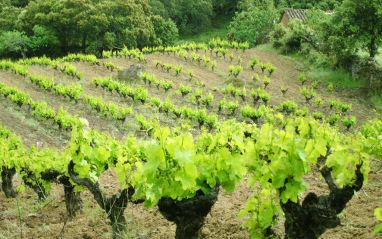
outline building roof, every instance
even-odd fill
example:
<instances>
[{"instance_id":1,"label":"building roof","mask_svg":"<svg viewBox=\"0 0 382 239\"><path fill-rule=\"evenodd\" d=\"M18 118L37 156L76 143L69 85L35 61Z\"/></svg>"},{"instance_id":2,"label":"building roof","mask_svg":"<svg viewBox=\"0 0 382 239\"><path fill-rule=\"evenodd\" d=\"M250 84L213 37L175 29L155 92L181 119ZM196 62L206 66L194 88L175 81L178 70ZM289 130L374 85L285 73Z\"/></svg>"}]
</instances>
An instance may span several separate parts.
<instances>
[{"instance_id":1,"label":"building roof","mask_svg":"<svg viewBox=\"0 0 382 239\"><path fill-rule=\"evenodd\" d=\"M283 14L284 13L287 15L290 20L299 19L304 22L305 21L307 21L306 14L305 16L305 11L307 11L307 9L287 9L289 8L285 9L284 10Z\"/></svg>"},{"instance_id":2,"label":"building roof","mask_svg":"<svg viewBox=\"0 0 382 239\"><path fill-rule=\"evenodd\" d=\"M307 21L307 18L305 14L306 11L314 11L316 10L306 9L293 9L288 8L284 9L283 13L280 18L280 22L283 15L286 14L290 20L300 19L302 22ZM327 15L330 15L335 12L333 11L325 11L323 12Z\"/></svg>"}]
</instances>

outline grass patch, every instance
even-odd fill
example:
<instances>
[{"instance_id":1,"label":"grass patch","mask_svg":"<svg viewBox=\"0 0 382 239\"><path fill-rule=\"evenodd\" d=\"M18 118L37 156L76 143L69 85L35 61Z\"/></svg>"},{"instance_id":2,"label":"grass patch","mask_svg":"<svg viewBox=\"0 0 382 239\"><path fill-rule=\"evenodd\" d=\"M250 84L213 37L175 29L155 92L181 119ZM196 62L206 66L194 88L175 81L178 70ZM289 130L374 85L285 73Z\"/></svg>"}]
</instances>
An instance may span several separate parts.
<instances>
[{"instance_id":1,"label":"grass patch","mask_svg":"<svg viewBox=\"0 0 382 239\"><path fill-rule=\"evenodd\" d=\"M310 63L306 61L306 57L302 55L297 52L295 53L291 53L287 55L281 54L279 49L274 48L271 43L266 43L268 44L264 44L256 46L255 49L263 51L265 51L276 54L290 61L296 62L294 67L296 70L304 72L309 71L315 67ZM267 60L266 58L264 64Z\"/></svg>"},{"instance_id":2,"label":"grass patch","mask_svg":"<svg viewBox=\"0 0 382 239\"><path fill-rule=\"evenodd\" d=\"M179 39L178 44L182 44L185 42L192 42L199 43L208 42L210 39L215 38L227 39L227 34L230 32L229 25L232 20L233 15L223 15L223 16L216 17L218 18L212 20L212 27L202 32L197 33L192 35L179 35Z\"/></svg>"},{"instance_id":3,"label":"grass patch","mask_svg":"<svg viewBox=\"0 0 382 239\"><path fill-rule=\"evenodd\" d=\"M359 80L353 80L350 73L344 70L335 70L324 68L317 68L311 63L307 62L306 57L302 55L298 53L293 53L286 56L282 55L286 59L296 62L296 67L295 65L296 70L303 71L307 71L307 76L320 82L323 82L328 84L332 83L334 87L342 89L351 88L363 88L365 85L365 81ZM277 49L275 48L270 44L265 44L257 46L256 49L266 51L277 54L281 55Z\"/></svg>"},{"instance_id":4,"label":"grass patch","mask_svg":"<svg viewBox=\"0 0 382 239\"><path fill-rule=\"evenodd\" d=\"M381 65L382 63L382 47L378 48L378 50L379 54L375 56L375 61L379 64ZM359 50L357 54L363 59L366 60L369 58L369 53L361 50Z\"/></svg>"},{"instance_id":5,"label":"grass patch","mask_svg":"<svg viewBox=\"0 0 382 239\"><path fill-rule=\"evenodd\" d=\"M329 84L331 83L336 87L343 89L350 88L361 88L365 86L365 81L359 80L353 80L350 73L343 70L333 70L322 68L315 68L308 73L308 77L318 80L320 82L324 82Z\"/></svg>"},{"instance_id":6,"label":"grass patch","mask_svg":"<svg viewBox=\"0 0 382 239\"><path fill-rule=\"evenodd\" d=\"M262 44L255 47L255 49L269 52L273 53L280 54L278 50L277 49L273 47L271 43L266 43L268 44Z\"/></svg>"},{"instance_id":7,"label":"grass patch","mask_svg":"<svg viewBox=\"0 0 382 239\"><path fill-rule=\"evenodd\" d=\"M370 100L373 105L375 109L378 113L382 113L382 97L377 94L373 94L370 98Z\"/></svg>"},{"instance_id":8,"label":"grass patch","mask_svg":"<svg viewBox=\"0 0 382 239\"><path fill-rule=\"evenodd\" d=\"M308 77L328 85L332 83L335 89L351 89L355 90L360 88L364 88L369 83L364 80L356 80L352 79L351 75L352 74L344 70L335 70L324 68L318 68L314 66L314 64L308 62L306 57L297 52L287 55L282 55L279 50L273 47L271 43L260 45L255 48L255 49L269 52L277 54L282 56L288 60L294 61L296 64L294 68L300 71L305 71ZM377 112L381 114L382 112L382 97L377 94L377 93L370 90L368 96L363 99L359 98L358 100L364 104L371 103ZM382 46L379 50L380 54L375 57L376 62L380 64L382 63ZM361 58L368 59L369 55L365 52L358 52Z\"/></svg>"}]
</instances>

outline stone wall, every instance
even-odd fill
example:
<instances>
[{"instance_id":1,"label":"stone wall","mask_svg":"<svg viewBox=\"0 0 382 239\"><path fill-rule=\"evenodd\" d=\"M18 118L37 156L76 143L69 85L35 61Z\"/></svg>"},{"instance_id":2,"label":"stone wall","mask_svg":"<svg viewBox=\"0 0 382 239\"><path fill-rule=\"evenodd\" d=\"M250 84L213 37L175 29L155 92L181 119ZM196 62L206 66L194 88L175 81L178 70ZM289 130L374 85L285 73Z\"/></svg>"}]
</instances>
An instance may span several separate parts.
<instances>
[{"instance_id":1,"label":"stone wall","mask_svg":"<svg viewBox=\"0 0 382 239\"><path fill-rule=\"evenodd\" d=\"M279 23L282 23L286 29L287 27L288 29L289 20L287 14L284 12L283 12L281 17L279 21Z\"/></svg>"},{"instance_id":2,"label":"stone wall","mask_svg":"<svg viewBox=\"0 0 382 239\"><path fill-rule=\"evenodd\" d=\"M354 60L350 70L353 79L358 80L363 79L367 80L368 84L368 87L374 90L380 94L382 89L382 67L374 61L363 60L358 58Z\"/></svg>"}]
</instances>

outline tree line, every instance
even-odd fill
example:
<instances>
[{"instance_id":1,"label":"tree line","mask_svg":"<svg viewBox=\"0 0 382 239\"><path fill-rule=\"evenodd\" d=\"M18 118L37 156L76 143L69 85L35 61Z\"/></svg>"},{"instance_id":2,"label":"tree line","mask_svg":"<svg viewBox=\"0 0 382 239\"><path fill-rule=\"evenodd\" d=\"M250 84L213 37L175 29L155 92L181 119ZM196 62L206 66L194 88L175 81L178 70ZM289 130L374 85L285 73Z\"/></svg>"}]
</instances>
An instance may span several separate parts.
<instances>
[{"instance_id":1,"label":"tree line","mask_svg":"<svg viewBox=\"0 0 382 239\"><path fill-rule=\"evenodd\" d=\"M40 55L45 54L55 57L72 52L84 52L99 55L105 50L127 47L132 48L142 48L146 46L173 45L178 35L178 29L171 19L166 20L159 16L151 14L151 8L146 0L117 0L113 1L107 0L94 1L90 0L65 0L61 1L47 0L31 1L24 7L2 4L0 6L0 27L1 31L0 48L3 56L12 57Z\"/></svg>"},{"instance_id":2,"label":"tree line","mask_svg":"<svg viewBox=\"0 0 382 239\"><path fill-rule=\"evenodd\" d=\"M70 53L80 52L94 55L101 57L104 50L112 50L137 48L173 45L177 43L178 34L192 35L219 25L215 19L230 19L228 39L243 42L249 42L251 47L263 43L268 40L269 33L273 31L282 11L287 8L334 10L339 13L329 19L324 16L316 16L309 29L300 29L298 36L291 34L290 39L298 45L304 35L315 34L320 38L326 55L342 55L349 56L361 48L368 51L371 57L375 55L380 41L380 15L378 10L382 4L380 0L365 1L343 0L193 0L66 0L59 1L49 0L10 0L0 3L0 54L7 58L14 58L46 55L52 57L57 57Z\"/></svg>"}]
</instances>

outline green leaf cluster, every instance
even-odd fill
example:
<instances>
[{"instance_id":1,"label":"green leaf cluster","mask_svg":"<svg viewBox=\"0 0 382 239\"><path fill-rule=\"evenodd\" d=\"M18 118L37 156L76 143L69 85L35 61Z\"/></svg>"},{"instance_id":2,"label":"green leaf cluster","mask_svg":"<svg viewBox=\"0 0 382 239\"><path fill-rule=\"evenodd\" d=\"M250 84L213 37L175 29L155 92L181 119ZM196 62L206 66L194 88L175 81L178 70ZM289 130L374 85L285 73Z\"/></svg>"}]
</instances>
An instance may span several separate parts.
<instances>
[{"instance_id":1,"label":"green leaf cluster","mask_svg":"<svg viewBox=\"0 0 382 239\"><path fill-rule=\"evenodd\" d=\"M248 42L250 46L254 46L263 43L266 37L275 26L274 22L278 20L278 15L275 10L269 7L265 10L255 8L250 12L245 12L237 13L230 24L230 30L233 37L236 41L243 42Z\"/></svg>"}]
</instances>

